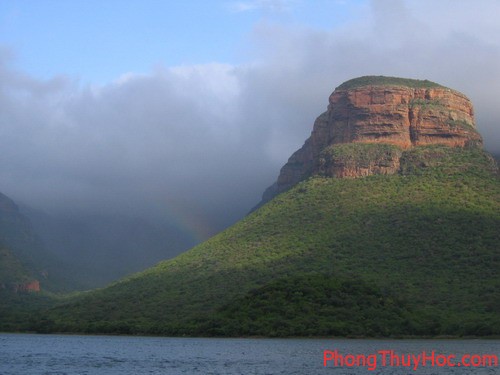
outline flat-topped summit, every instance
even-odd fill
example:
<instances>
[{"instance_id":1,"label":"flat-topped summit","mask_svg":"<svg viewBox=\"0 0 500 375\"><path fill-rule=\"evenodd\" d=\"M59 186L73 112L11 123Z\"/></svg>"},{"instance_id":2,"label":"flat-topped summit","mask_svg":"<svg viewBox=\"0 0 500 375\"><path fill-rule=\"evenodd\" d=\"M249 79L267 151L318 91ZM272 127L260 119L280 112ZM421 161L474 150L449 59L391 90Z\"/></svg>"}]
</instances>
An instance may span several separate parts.
<instances>
[{"instance_id":1,"label":"flat-topped summit","mask_svg":"<svg viewBox=\"0 0 500 375\"><path fill-rule=\"evenodd\" d=\"M476 129L473 106L471 102L466 96L459 92L430 81L380 76L364 76L347 81L338 86L330 96L327 110L316 119L311 135L306 141L302 148L294 153L282 169L276 183L266 190L263 197L263 203L309 176L317 174L334 177L360 177L375 174L393 174L399 172L403 153L418 146L441 145L455 147L482 147L482 139Z\"/></svg>"},{"instance_id":2,"label":"flat-topped summit","mask_svg":"<svg viewBox=\"0 0 500 375\"><path fill-rule=\"evenodd\" d=\"M349 89L365 86L401 86L413 88L447 88L439 84L428 80L424 80L404 78L397 77L383 76L363 76L348 80L336 88L336 90Z\"/></svg>"},{"instance_id":3,"label":"flat-topped summit","mask_svg":"<svg viewBox=\"0 0 500 375\"><path fill-rule=\"evenodd\" d=\"M456 91L426 80L417 80L391 77L367 76L347 81L338 87L330 96L327 116L319 117L324 122L314 126L313 135L322 138L322 142L337 143L363 142L370 143L390 143L404 148L429 144L441 144L453 146L463 146L472 144L481 144L481 138L475 129L474 113L472 104L466 96ZM329 130L329 133L321 132L321 124Z\"/></svg>"}]
</instances>

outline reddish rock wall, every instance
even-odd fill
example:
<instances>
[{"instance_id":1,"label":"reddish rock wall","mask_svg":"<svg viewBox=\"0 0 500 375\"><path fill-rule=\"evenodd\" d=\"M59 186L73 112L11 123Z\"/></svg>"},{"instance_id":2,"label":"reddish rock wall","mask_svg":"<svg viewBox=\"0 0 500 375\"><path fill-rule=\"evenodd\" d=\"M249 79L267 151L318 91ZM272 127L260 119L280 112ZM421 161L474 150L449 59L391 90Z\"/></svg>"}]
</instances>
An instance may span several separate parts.
<instances>
[{"instance_id":1,"label":"reddish rock wall","mask_svg":"<svg viewBox=\"0 0 500 375\"><path fill-rule=\"evenodd\" d=\"M476 132L472 104L464 95L446 88L415 88L396 86L370 86L344 90L336 90L330 97L328 111L330 115L329 122L329 143L365 142L378 142L394 144L406 148L417 145L436 144L442 144L462 147L471 141L480 141L480 135Z\"/></svg>"},{"instance_id":2,"label":"reddish rock wall","mask_svg":"<svg viewBox=\"0 0 500 375\"><path fill-rule=\"evenodd\" d=\"M411 87L402 85L370 85L344 89L339 87L330 95L328 109L316 119L311 135L306 141L302 148L295 152L281 170L276 183L266 190L263 197L264 202L312 174L323 174L339 177L358 177L374 174L385 174L396 173L400 160L393 160L388 166L378 165L376 160L368 167L335 163L326 166L321 154L326 147L337 144L354 143L379 143L395 145L403 149L424 145L439 144L455 147L464 147L470 145L482 145L482 140L476 129L472 104L466 96L456 91L435 84L436 87L428 88Z\"/></svg>"},{"instance_id":3,"label":"reddish rock wall","mask_svg":"<svg viewBox=\"0 0 500 375\"><path fill-rule=\"evenodd\" d=\"M34 280L26 283L18 284L14 285L14 292L16 293L31 292L40 292L40 284L38 280Z\"/></svg>"}]
</instances>

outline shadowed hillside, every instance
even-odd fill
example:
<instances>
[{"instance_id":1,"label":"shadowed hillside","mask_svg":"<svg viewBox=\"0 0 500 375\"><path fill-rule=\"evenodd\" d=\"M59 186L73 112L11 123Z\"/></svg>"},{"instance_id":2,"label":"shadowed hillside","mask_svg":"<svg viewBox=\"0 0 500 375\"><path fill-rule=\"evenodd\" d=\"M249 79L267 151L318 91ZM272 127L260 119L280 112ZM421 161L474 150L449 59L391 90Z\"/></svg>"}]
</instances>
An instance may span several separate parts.
<instances>
[{"instance_id":1,"label":"shadowed hillside","mask_svg":"<svg viewBox=\"0 0 500 375\"><path fill-rule=\"evenodd\" d=\"M495 160L481 149L481 138L475 129L472 106L465 96L440 86L425 87L379 82L374 78L351 87L340 86L332 95L333 103L344 103L338 108L330 102L329 113L318 118L311 137L282 170L268 202L229 229L173 259L101 289L73 296L39 312L39 317L18 328L52 332L133 333L175 335L227 335L302 336L317 335L372 336L499 335L500 267L500 187ZM422 95L425 102L409 102L408 95ZM396 115L397 109L403 113L420 113L416 119ZM455 127L450 118L468 125ZM430 102L441 98L438 106Z\"/></svg>"}]
</instances>

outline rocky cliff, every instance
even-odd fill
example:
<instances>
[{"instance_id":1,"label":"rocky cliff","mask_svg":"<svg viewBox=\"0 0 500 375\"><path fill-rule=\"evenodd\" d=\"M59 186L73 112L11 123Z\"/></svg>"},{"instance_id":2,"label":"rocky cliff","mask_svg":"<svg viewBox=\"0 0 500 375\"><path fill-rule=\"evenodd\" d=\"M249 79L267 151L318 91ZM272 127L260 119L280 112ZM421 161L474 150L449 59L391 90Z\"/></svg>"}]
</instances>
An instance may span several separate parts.
<instances>
[{"instance_id":1,"label":"rocky cliff","mask_svg":"<svg viewBox=\"0 0 500 375\"><path fill-rule=\"evenodd\" d=\"M16 203L4 194L0 193L0 290L5 290L17 293L26 292L37 292L41 291L40 280L45 284L52 281L47 278L46 268L48 263L52 261L51 256L45 248L32 227L31 223L20 211Z\"/></svg>"},{"instance_id":2,"label":"rocky cliff","mask_svg":"<svg viewBox=\"0 0 500 375\"><path fill-rule=\"evenodd\" d=\"M40 284L38 280L32 280L32 281L24 283L18 284L13 285L14 292L19 293L35 292L39 292L41 291L40 286Z\"/></svg>"},{"instance_id":3,"label":"rocky cliff","mask_svg":"<svg viewBox=\"0 0 500 375\"><path fill-rule=\"evenodd\" d=\"M307 177L317 174L341 178L352 178L378 174L395 174L400 170L400 161L405 151L416 147L430 145L444 145L454 147L481 147L482 138L476 130L472 103L467 97L459 92L429 81L379 76L367 76L350 80L337 87L330 96L327 110L316 119L311 135L300 149L293 154L282 168L276 182L264 192L262 204Z\"/></svg>"}]
</instances>

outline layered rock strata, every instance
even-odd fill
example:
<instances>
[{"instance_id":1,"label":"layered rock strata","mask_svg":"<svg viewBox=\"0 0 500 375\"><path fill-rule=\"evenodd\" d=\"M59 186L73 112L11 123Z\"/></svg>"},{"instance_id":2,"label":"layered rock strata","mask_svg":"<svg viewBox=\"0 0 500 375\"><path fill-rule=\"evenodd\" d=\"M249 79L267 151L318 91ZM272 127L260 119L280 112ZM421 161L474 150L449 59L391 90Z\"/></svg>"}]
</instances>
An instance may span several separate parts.
<instances>
[{"instance_id":1,"label":"layered rock strata","mask_svg":"<svg viewBox=\"0 0 500 375\"><path fill-rule=\"evenodd\" d=\"M342 178L353 178L376 174L390 174L397 173L400 164L399 160L403 151L414 147L439 144L454 147L473 147L482 145L482 138L476 130L472 103L467 97L459 92L431 82L390 77L362 77L345 82L330 95L328 109L316 119L311 135L300 149L293 154L282 168L276 183L267 189L263 196L263 202L288 189L303 179L316 174ZM360 149L339 147L344 144L381 144L395 147L384 147L378 150L363 149L363 153L368 155L358 155Z\"/></svg>"}]
</instances>

